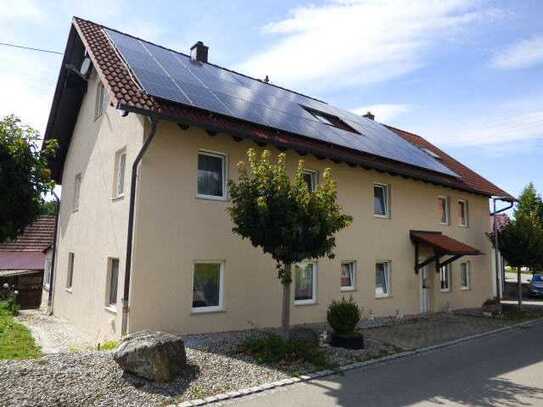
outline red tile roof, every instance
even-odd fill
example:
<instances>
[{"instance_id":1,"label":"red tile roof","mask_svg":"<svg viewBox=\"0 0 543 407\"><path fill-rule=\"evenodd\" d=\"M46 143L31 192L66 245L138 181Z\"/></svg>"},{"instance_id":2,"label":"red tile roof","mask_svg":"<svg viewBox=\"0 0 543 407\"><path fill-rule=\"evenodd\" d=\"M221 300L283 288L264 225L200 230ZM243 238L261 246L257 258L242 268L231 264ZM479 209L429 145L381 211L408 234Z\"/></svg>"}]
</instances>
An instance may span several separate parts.
<instances>
[{"instance_id":1,"label":"red tile roof","mask_svg":"<svg viewBox=\"0 0 543 407\"><path fill-rule=\"evenodd\" d=\"M33 223L25 228L24 232L14 240L0 244L0 253L9 252L42 252L53 244L55 223L55 216L41 216Z\"/></svg>"},{"instance_id":2,"label":"red tile roof","mask_svg":"<svg viewBox=\"0 0 543 407\"><path fill-rule=\"evenodd\" d=\"M422 137L416 134L390 126L386 126L407 141L421 148L426 148L439 156L442 163L461 177L457 182L457 187L463 190L466 186L482 192L489 196L504 196L513 199L511 195L484 178L437 147Z\"/></svg>"},{"instance_id":3,"label":"red tile roof","mask_svg":"<svg viewBox=\"0 0 543 407\"><path fill-rule=\"evenodd\" d=\"M305 153L309 152L319 157L325 157L337 161L344 161L350 164L415 178L488 196L493 195L509 195L439 150L445 165L463 178L461 180L392 160L367 154L311 139L259 126L232 118L223 117L193 108L164 101L148 95L140 88L108 39L101 25L75 17L73 25L91 58L94 66L110 95L112 102L117 108L140 113L151 113L158 117L175 120L188 124L201 126L211 130L227 132L235 136L250 138L260 144L272 144L281 148L288 148ZM419 136L396 129L392 130L408 141L418 145L422 142L434 151L438 149ZM62 162L55 167L52 167L55 179L60 182ZM54 132L48 123L46 138L53 137ZM56 122L50 116L50 124Z\"/></svg>"},{"instance_id":4,"label":"red tile roof","mask_svg":"<svg viewBox=\"0 0 543 407\"><path fill-rule=\"evenodd\" d=\"M466 244L445 235L440 232L424 231L411 231L410 234L412 241L418 242L426 244L434 248L442 254L461 255L478 255L482 253L480 251Z\"/></svg>"}]
</instances>

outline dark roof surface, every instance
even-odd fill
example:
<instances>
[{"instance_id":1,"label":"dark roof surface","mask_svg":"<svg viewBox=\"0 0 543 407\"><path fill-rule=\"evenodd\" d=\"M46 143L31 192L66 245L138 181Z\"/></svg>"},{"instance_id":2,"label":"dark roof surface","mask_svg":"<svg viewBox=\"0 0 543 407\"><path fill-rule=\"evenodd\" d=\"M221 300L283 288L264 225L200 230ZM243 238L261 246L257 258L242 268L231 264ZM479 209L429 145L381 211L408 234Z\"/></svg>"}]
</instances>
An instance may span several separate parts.
<instances>
[{"instance_id":1,"label":"dark roof surface","mask_svg":"<svg viewBox=\"0 0 543 407\"><path fill-rule=\"evenodd\" d=\"M53 244L55 223L55 216L41 216L33 223L25 228L24 232L14 240L0 244L0 253L7 252L42 252Z\"/></svg>"},{"instance_id":2,"label":"dark roof surface","mask_svg":"<svg viewBox=\"0 0 543 407\"><path fill-rule=\"evenodd\" d=\"M106 34L103 26L78 18L74 18L73 29L69 39L64 61L74 61L68 54L71 48L77 48L74 44L73 32L76 32L92 60L93 64L110 95L113 105L120 109L145 114L152 114L159 118L174 120L181 123L203 127L209 130L226 132L238 137L249 138L260 144L271 144L281 148L290 148L301 153L310 153L320 157L385 172L405 176L488 196L493 195L499 190L501 195L507 194L466 167L451 158L441 161L448 169L462 177L462 179L401 162L353 150L317 140L264 127L230 117L214 114L187 106L169 102L148 95L139 87ZM63 69L60 76L46 133L46 139L60 137L63 153L52 166L54 179L60 182L64 157L71 134L58 134L62 126L56 122L65 120L61 114L56 113L61 102ZM413 138L400 133L395 129L391 129L403 139L414 145ZM455 169L463 167L468 171L460 174ZM66 126L64 133L69 133L70 126ZM438 149L421 138L433 148Z\"/></svg>"},{"instance_id":3,"label":"dark roof surface","mask_svg":"<svg viewBox=\"0 0 543 407\"><path fill-rule=\"evenodd\" d=\"M482 253L480 251L464 243L445 235L440 232L426 231L411 231L410 234L412 240L417 242L426 244L434 248L442 254L459 255L478 255Z\"/></svg>"},{"instance_id":4,"label":"dark roof surface","mask_svg":"<svg viewBox=\"0 0 543 407\"><path fill-rule=\"evenodd\" d=\"M46 255L41 252L10 252L6 251L4 252L0 252L0 270L43 270L45 262Z\"/></svg>"}]
</instances>

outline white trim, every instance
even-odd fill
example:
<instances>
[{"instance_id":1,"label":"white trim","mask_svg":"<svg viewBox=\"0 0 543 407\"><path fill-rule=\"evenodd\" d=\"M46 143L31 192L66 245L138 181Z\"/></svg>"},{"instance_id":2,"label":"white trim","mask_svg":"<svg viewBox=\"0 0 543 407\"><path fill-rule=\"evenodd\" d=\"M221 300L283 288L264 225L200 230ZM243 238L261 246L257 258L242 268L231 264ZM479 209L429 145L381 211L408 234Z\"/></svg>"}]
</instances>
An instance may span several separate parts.
<instances>
[{"instance_id":1,"label":"white trim","mask_svg":"<svg viewBox=\"0 0 543 407\"><path fill-rule=\"evenodd\" d=\"M219 152L202 149L200 149L197 154L196 167L197 167L196 178L196 197L201 199L221 201L226 201L228 198L227 188L228 170L228 157L226 153ZM220 196L202 194L198 193L198 158L200 154L219 158L222 160L222 195Z\"/></svg>"},{"instance_id":2,"label":"white trim","mask_svg":"<svg viewBox=\"0 0 543 407\"><path fill-rule=\"evenodd\" d=\"M469 221L469 208L468 201L464 199L458 199L457 201L459 214L458 212L458 226L461 227L469 227L470 222ZM466 222L462 223L461 222L462 220L460 208L460 203L464 203L465 221Z\"/></svg>"},{"instance_id":3,"label":"white trim","mask_svg":"<svg viewBox=\"0 0 543 407\"><path fill-rule=\"evenodd\" d=\"M468 259L467 261L460 263L460 286L461 290L466 290L466 291L471 289L471 263ZM464 286L462 283L462 265L466 264L466 277L467 285Z\"/></svg>"},{"instance_id":4,"label":"white trim","mask_svg":"<svg viewBox=\"0 0 543 407\"><path fill-rule=\"evenodd\" d=\"M451 263L450 263L445 266L440 267L440 292L445 293L451 292L452 290L452 267ZM447 281L448 283L447 288L441 288L442 286L442 269L445 268L445 273L447 277Z\"/></svg>"},{"instance_id":5,"label":"white trim","mask_svg":"<svg viewBox=\"0 0 543 407\"><path fill-rule=\"evenodd\" d=\"M114 165L113 190L112 199L117 200L123 198L126 190L126 173L127 155L126 146L115 152ZM121 157L124 156L124 167L121 175L120 167ZM122 192L119 192L119 185L122 177L122 186L123 184Z\"/></svg>"},{"instance_id":6,"label":"white trim","mask_svg":"<svg viewBox=\"0 0 543 407\"><path fill-rule=\"evenodd\" d=\"M375 298L387 298L391 297L391 260L376 260L374 268L374 292ZM387 289L387 293L379 294L377 292L377 279L376 281L377 265L379 264L385 264L385 268L384 268L386 280Z\"/></svg>"},{"instance_id":7,"label":"white trim","mask_svg":"<svg viewBox=\"0 0 543 407\"><path fill-rule=\"evenodd\" d=\"M295 300L296 288L296 282L294 277L294 288L293 292L294 302L293 300L294 305L313 305L317 303L317 287L318 269L318 265L316 261L305 261L295 264L301 268L310 264L313 264L312 271L313 275L312 276L312 298L307 300ZM293 274L295 271L293 269Z\"/></svg>"},{"instance_id":8,"label":"white trim","mask_svg":"<svg viewBox=\"0 0 543 407\"><path fill-rule=\"evenodd\" d=\"M444 223L441 219L441 214L442 216L441 209L442 211L441 204L439 208L440 210L440 216L439 223L442 225L450 225L450 200L448 196L442 195L438 195L438 201L439 203L441 199L445 201L445 210L446 220Z\"/></svg>"},{"instance_id":9,"label":"white trim","mask_svg":"<svg viewBox=\"0 0 543 407\"><path fill-rule=\"evenodd\" d=\"M390 202L390 194L391 186L388 184L378 182L374 182L372 190L372 203L373 213L374 217L384 219L391 219ZM383 188L384 192L385 204L385 214L379 214L375 213L375 187Z\"/></svg>"},{"instance_id":10,"label":"white trim","mask_svg":"<svg viewBox=\"0 0 543 407\"><path fill-rule=\"evenodd\" d=\"M119 283L120 267L121 269L120 263L120 259L117 257L108 257L107 260L106 283L105 296L105 307L111 309L117 309L119 290ZM117 262L117 284L116 289L117 293L116 294L115 303L110 302L112 283L113 282L112 275L112 266L115 259Z\"/></svg>"},{"instance_id":11,"label":"white trim","mask_svg":"<svg viewBox=\"0 0 543 407\"><path fill-rule=\"evenodd\" d=\"M357 283L356 285L357 279L357 261L355 260L345 260L341 262L341 266L342 268L344 264L353 264L352 276L351 281L351 285L349 286L341 286L341 275L342 269L340 269L340 291L344 292L355 291L356 291Z\"/></svg>"},{"instance_id":12,"label":"white trim","mask_svg":"<svg viewBox=\"0 0 543 407\"><path fill-rule=\"evenodd\" d=\"M217 312L224 311L224 272L225 260L194 260L192 268L192 287L191 294L192 292L191 303L191 312L194 314ZM193 291L194 293L194 285L195 269L197 264L220 264L219 272L220 270L219 283L219 305L215 306L199 307L193 307L192 303L194 300Z\"/></svg>"}]
</instances>

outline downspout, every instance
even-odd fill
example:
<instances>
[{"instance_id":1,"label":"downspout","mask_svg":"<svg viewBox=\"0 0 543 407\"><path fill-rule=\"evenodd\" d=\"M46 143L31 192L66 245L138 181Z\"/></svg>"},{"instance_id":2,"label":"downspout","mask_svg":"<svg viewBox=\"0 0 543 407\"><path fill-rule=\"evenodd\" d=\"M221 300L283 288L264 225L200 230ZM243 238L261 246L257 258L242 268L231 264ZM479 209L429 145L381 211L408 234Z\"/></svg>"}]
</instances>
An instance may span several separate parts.
<instances>
[{"instance_id":1,"label":"downspout","mask_svg":"<svg viewBox=\"0 0 543 407\"><path fill-rule=\"evenodd\" d=\"M123 337L127 332L129 307L130 279L131 275L132 252L133 240L134 213L135 209L135 201L137 181L137 173L139 164L148 148L156 133L158 121L156 117L150 115L151 125L150 132L132 165L131 182L128 225L125 268L124 289L122 304L122 311L121 334Z\"/></svg>"},{"instance_id":2,"label":"downspout","mask_svg":"<svg viewBox=\"0 0 543 407\"><path fill-rule=\"evenodd\" d=\"M499 302L501 299L501 294L503 290L502 286L500 283L500 277L501 272L499 267L500 261L499 247L498 234L497 228L496 215L512 208L514 204L514 201L507 197L494 196L496 197L492 197L493 205L493 212L489 215L493 217L493 230L494 244L495 266L496 290L496 297ZM497 210L497 201L499 200L509 201L509 205L501 209Z\"/></svg>"},{"instance_id":3,"label":"downspout","mask_svg":"<svg viewBox=\"0 0 543 407\"><path fill-rule=\"evenodd\" d=\"M57 248L58 230L58 226L60 206L60 199L53 190L52 194L55 198L56 204L55 223L53 241L53 251L51 261L50 279L49 286L47 305L47 314L52 316L53 312L53 301L54 279L54 275L56 259Z\"/></svg>"}]
</instances>

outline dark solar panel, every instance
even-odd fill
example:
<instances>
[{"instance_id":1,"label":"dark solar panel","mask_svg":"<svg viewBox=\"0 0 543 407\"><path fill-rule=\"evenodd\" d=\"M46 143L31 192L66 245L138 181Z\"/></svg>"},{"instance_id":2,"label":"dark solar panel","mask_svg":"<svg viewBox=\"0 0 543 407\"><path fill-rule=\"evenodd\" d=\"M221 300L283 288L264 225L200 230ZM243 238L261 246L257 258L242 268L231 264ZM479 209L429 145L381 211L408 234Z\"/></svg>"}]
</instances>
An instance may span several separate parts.
<instances>
[{"instance_id":1,"label":"dark solar panel","mask_svg":"<svg viewBox=\"0 0 543 407\"><path fill-rule=\"evenodd\" d=\"M438 161L403 139L379 123L308 97L270 85L212 65L191 61L190 57L114 31L106 29L107 34L145 92L158 98L198 108L311 138L450 175L457 175ZM309 112L306 108L334 116L360 134L355 133L323 123L319 118Z\"/></svg>"}]
</instances>

